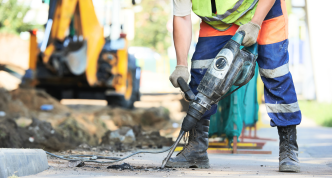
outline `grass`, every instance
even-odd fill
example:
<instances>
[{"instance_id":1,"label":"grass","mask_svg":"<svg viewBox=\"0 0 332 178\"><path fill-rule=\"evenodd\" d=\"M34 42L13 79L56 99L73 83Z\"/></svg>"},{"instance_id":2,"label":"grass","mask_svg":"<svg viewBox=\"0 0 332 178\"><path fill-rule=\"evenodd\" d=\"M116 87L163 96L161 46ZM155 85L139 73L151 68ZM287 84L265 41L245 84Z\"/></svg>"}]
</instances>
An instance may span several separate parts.
<instances>
[{"instance_id":1,"label":"grass","mask_svg":"<svg viewBox=\"0 0 332 178\"><path fill-rule=\"evenodd\" d=\"M13 175L8 177L9 178L20 178L14 174L18 173L17 172L16 170Z\"/></svg>"},{"instance_id":2,"label":"grass","mask_svg":"<svg viewBox=\"0 0 332 178\"><path fill-rule=\"evenodd\" d=\"M14 175L7 177L10 178L20 178L14 174Z\"/></svg>"},{"instance_id":3,"label":"grass","mask_svg":"<svg viewBox=\"0 0 332 178\"><path fill-rule=\"evenodd\" d=\"M332 103L319 103L315 101L299 101L299 105L302 113L304 116L314 120L316 123L322 126L328 127L332 127Z\"/></svg>"}]
</instances>

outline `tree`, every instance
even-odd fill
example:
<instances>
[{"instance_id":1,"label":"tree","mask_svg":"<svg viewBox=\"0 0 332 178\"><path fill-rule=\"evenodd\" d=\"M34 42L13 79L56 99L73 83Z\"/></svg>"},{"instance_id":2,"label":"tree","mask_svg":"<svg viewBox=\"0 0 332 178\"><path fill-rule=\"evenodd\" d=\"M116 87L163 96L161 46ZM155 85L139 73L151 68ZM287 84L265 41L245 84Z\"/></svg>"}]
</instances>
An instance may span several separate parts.
<instances>
[{"instance_id":1,"label":"tree","mask_svg":"<svg viewBox=\"0 0 332 178\"><path fill-rule=\"evenodd\" d=\"M166 25L169 19L171 10L170 1L168 0L142 0L141 5L143 10L135 15L135 37L131 45L150 47L154 49L161 54L166 54L167 50L171 43L171 39L168 31Z\"/></svg>"},{"instance_id":2,"label":"tree","mask_svg":"<svg viewBox=\"0 0 332 178\"><path fill-rule=\"evenodd\" d=\"M30 7L21 3L18 2L18 0L0 0L0 33L5 33L18 34L23 31L27 31L32 30L32 29L38 27L29 23L24 23L23 20Z\"/></svg>"}]
</instances>

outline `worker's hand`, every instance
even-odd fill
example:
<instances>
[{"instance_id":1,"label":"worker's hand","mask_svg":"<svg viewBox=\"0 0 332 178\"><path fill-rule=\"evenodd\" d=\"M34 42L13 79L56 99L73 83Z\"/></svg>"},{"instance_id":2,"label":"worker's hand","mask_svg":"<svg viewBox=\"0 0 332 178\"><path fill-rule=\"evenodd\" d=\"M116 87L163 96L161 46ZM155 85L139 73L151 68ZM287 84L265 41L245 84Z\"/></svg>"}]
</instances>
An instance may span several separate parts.
<instances>
[{"instance_id":1,"label":"worker's hand","mask_svg":"<svg viewBox=\"0 0 332 178\"><path fill-rule=\"evenodd\" d=\"M256 43L258 35L260 28L260 26L259 25L252 22L249 22L249 23L242 25L238 28L237 32L239 31L243 31L245 32L245 36L243 40L242 45L247 47L253 45L255 43Z\"/></svg>"},{"instance_id":2,"label":"worker's hand","mask_svg":"<svg viewBox=\"0 0 332 178\"><path fill-rule=\"evenodd\" d=\"M186 83L187 81L188 83L189 77L188 67L187 66L177 65L176 68L170 76L169 79L174 87L177 88L179 87L177 80L180 77L182 77Z\"/></svg>"}]
</instances>

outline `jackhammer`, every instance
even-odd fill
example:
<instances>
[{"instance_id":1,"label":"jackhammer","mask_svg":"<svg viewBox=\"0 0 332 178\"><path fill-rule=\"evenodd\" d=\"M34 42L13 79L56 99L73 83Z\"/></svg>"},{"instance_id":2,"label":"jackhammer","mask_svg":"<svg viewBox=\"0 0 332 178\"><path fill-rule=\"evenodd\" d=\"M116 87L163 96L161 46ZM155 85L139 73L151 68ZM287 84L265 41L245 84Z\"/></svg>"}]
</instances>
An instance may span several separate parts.
<instances>
[{"instance_id":1,"label":"jackhammer","mask_svg":"<svg viewBox=\"0 0 332 178\"><path fill-rule=\"evenodd\" d=\"M255 73L256 60L258 56L258 48L257 43L251 46L240 49L242 41L245 35L244 31L240 31L233 36L230 41L226 43L226 44L217 55L207 70L197 89L198 93L196 96L191 90L185 81L180 77L177 81L181 89L185 94L185 98L190 102L188 111L183 121L181 130L179 135L169 152L166 158L163 160L161 168L164 168L184 134L194 128L196 124L202 117L205 112L211 109L211 105L215 104L219 101L249 82L251 80ZM232 85L239 86L233 92L228 93Z\"/></svg>"}]
</instances>

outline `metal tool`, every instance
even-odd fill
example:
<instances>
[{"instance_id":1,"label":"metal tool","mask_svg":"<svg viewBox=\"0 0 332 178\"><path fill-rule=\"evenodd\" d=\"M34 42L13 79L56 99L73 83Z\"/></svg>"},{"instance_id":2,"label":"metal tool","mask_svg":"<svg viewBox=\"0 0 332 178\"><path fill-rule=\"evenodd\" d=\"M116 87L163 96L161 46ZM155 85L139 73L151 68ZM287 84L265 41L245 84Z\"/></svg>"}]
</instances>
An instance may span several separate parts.
<instances>
[{"instance_id":1,"label":"metal tool","mask_svg":"<svg viewBox=\"0 0 332 178\"><path fill-rule=\"evenodd\" d=\"M185 98L189 101L193 101L195 99L195 95L194 94L188 85L182 77L179 77L177 80L178 83L180 88L185 95ZM167 162L170 158L174 152L175 149L182 138L186 132L181 129L181 130L177 139L170 150L166 158L163 160L161 168L164 168Z\"/></svg>"},{"instance_id":2,"label":"metal tool","mask_svg":"<svg viewBox=\"0 0 332 178\"><path fill-rule=\"evenodd\" d=\"M184 136L185 132L186 131L181 130L179 135L177 139L173 145L173 146L170 150L166 158L163 160L161 168L164 168L166 164L174 152L175 149L182 138Z\"/></svg>"}]
</instances>

